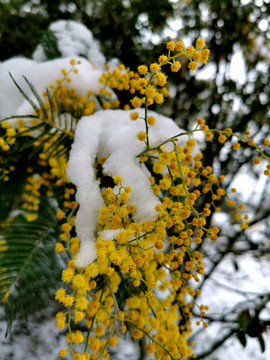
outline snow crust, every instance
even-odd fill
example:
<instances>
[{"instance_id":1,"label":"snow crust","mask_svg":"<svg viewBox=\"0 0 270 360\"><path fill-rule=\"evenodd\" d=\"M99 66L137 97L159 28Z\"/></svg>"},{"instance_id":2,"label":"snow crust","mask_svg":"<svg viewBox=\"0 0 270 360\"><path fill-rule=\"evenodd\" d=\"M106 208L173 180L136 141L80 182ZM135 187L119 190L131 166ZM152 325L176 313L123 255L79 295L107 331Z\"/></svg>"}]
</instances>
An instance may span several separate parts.
<instances>
[{"instance_id":1,"label":"snow crust","mask_svg":"<svg viewBox=\"0 0 270 360\"><path fill-rule=\"evenodd\" d=\"M143 165L139 164L137 157L145 148L145 144L137 139L138 132L146 130L144 120L139 118L135 121L130 120L130 114L133 110L126 111L122 110L101 110L90 116L84 117L80 120L76 128L75 137L70 154L67 170L67 176L71 182L75 184L77 188L76 199L80 206L76 218L76 232L82 244L76 260L76 266L85 267L96 258L96 252L94 244L94 237L99 208L103 206L103 201L99 189L99 182L95 179L94 170L95 157L103 157L107 158L103 166L105 173L111 176L119 175L124 178L122 185L131 187L131 192L129 200L136 208L134 215L134 220L139 223L156 218L155 206L160 203L159 199L154 195L148 178L148 174ZM149 128L149 134L151 146L156 146L173 136L183 132L172 119L165 117L149 110L148 115L156 117L156 124ZM164 146L166 151L173 150L173 145L169 143ZM144 114L144 109L136 109L143 118ZM181 136L181 144L187 140L187 136Z\"/></svg>"}]
</instances>

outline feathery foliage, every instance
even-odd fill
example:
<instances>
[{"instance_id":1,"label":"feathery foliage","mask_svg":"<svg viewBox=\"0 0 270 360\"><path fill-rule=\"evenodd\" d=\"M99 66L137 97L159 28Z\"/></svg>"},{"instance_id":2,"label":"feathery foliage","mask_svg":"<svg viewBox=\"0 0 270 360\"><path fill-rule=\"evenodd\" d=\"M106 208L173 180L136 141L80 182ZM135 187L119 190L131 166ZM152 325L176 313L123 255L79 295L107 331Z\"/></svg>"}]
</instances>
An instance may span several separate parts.
<instances>
[{"instance_id":1,"label":"feathery foliage","mask_svg":"<svg viewBox=\"0 0 270 360\"><path fill-rule=\"evenodd\" d=\"M55 239L58 237L58 229L57 220L55 216L55 208L50 203L48 199L44 199L40 208L37 220L32 222L27 221L23 215L19 215L12 219L7 223L1 233L0 242L0 299L5 301L5 310L8 327L7 331L9 331L12 323L19 311L26 320L28 313L46 304L47 299L51 297L53 292L59 283L62 267L65 263L65 258L54 252Z\"/></svg>"}]
</instances>

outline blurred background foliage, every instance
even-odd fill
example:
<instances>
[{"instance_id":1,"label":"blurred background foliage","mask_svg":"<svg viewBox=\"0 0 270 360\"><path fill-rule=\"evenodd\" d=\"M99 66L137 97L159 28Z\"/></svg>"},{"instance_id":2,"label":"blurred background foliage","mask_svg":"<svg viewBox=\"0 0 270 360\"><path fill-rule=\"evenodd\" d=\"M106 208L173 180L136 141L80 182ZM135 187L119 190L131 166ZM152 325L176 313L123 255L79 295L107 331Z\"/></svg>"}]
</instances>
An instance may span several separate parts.
<instances>
[{"instance_id":1,"label":"blurred background foliage","mask_svg":"<svg viewBox=\"0 0 270 360\"><path fill-rule=\"evenodd\" d=\"M194 44L197 37L203 37L211 51L210 61L206 67L195 72L187 71L187 64L183 63L183 71L169 76L171 98L162 106L160 111L176 120L181 128L191 128L198 116L203 117L210 128L222 128L231 127L235 131L251 130L252 136L258 143L270 136L270 75L270 0L157 0L153 1L137 0L76 0L70 1L32 0L2 0L0 6L0 60L3 61L13 56L23 56L30 57L51 22L60 19L70 19L79 21L87 26L98 40L107 59L116 57L128 67L135 70L139 64L149 64L157 59L159 55L166 52L165 46L167 39L181 39L188 45ZM210 256L208 248L202 249L210 264L201 288L228 254L233 254L236 273L239 256L249 252L259 260L270 256L270 189L269 180L262 182L259 197L252 193L244 195L251 221L250 228L260 227L259 235L231 227L230 232L223 228L221 245L215 248L215 254ZM236 335L243 346L246 344L246 336L258 337L262 351L264 347L261 337L262 333L270 325L270 314L262 320L260 314L265 308L269 308L270 288L268 294L261 294L248 301L238 310L232 309L233 321L228 321L224 313L208 319L210 323L221 322L228 326L229 332L220 339L209 343L209 348L200 354L197 358L205 358L221 346L230 337ZM249 179L257 179L263 171L262 167L253 168L251 149L243 145L237 153L233 153L228 143L209 142L205 145L203 161L226 176L225 187L230 190L233 180L242 172L249 173ZM120 93L120 99L126 104L129 95ZM230 211L225 205L220 204L222 211ZM233 61L236 66L237 77L232 70ZM240 242L244 244L240 251L236 244ZM259 327L258 333L250 330Z\"/></svg>"}]
</instances>

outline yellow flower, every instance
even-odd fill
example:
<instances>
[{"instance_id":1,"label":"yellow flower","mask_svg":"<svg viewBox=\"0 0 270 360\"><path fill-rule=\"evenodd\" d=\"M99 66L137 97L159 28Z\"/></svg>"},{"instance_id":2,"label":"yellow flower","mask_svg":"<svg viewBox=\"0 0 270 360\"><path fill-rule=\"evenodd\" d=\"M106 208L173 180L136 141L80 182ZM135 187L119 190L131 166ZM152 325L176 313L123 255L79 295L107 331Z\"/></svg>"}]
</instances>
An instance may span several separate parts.
<instances>
[{"instance_id":1,"label":"yellow flower","mask_svg":"<svg viewBox=\"0 0 270 360\"><path fill-rule=\"evenodd\" d=\"M55 252L60 252L65 251L65 249L62 243L57 243L55 246Z\"/></svg>"},{"instance_id":2,"label":"yellow flower","mask_svg":"<svg viewBox=\"0 0 270 360\"><path fill-rule=\"evenodd\" d=\"M116 337L113 336L108 339L108 344L113 347L115 347L116 346L118 342Z\"/></svg>"},{"instance_id":3,"label":"yellow flower","mask_svg":"<svg viewBox=\"0 0 270 360\"><path fill-rule=\"evenodd\" d=\"M136 340L142 338L143 334L140 330L136 329L134 329L131 334L134 339Z\"/></svg>"},{"instance_id":4,"label":"yellow flower","mask_svg":"<svg viewBox=\"0 0 270 360\"><path fill-rule=\"evenodd\" d=\"M155 117L151 116L150 115L147 119L148 124L151 126L153 126L154 125L156 121Z\"/></svg>"},{"instance_id":5,"label":"yellow flower","mask_svg":"<svg viewBox=\"0 0 270 360\"><path fill-rule=\"evenodd\" d=\"M74 275L74 269L65 269L67 270L63 270L62 273L62 279L63 281L68 283L69 282L71 281Z\"/></svg>"},{"instance_id":6,"label":"yellow flower","mask_svg":"<svg viewBox=\"0 0 270 360\"><path fill-rule=\"evenodd\" d=\"M197 68L197 63L195 61L191 61L188 65L188 68L193 71L194 70Z\"/></svg>"},{"instance_id":7,"label":"yellow flower","mask_svg":"<svg viewBox=\"0 0 270 360\"><path fill-rule=\"evenodd\" d=\"M156 71L160 70L160 66L156 63L152 63L150 66L150 71L153 72L158 72Z\"/></svg>"},{"instance_id":8,"label":"yellow flower","mask_svg":"<svg viewBox=\"0 0 270 360\"><path fill-rule=\"evenodd\" d=\"M164 99L163 95L162 94L157 92L154 97L155 102L158 104L159 104L163 103Z\"/></svg>"},{"instance_id":9,"label":"yellow flower","mask_svg":"<svg viewBox=\"0 0 270 360\"><path fill-rule=\"evenodd\" d=\"M178 72L180 70L181 66L180 62L179 61L175 61L175 62L171 64L171 71L174 72Z\"/></svg>"},{"instance_id":10,"label":"yellow flower","mask_svg":"<svg viewBox=\"0 0 270 360\"><path fill-rule=\"evenodd\" d=\"M94 331L96 335L96 336L100 336L104 335L105 331L104 327L100 325L97 325L95 329L94 330Z\"/></svg>"},{"instance_id":11,"label":"yellow flower","mask_svg":"<svg viewBox=\"0 0 270 360\"><path fill-rule=\"evenodd\" d=\"M155 76L156 79L159 86L163 87L166 84L167 80L167 79L164 73L160 72L158 72Z\"/></svg>"},{"instance_id":12,"label":"yellow flower","mask_svg":"<svg viewBox=\"0 0 270 360\"><path fill-rule=\"evenodd\" d=\"M130 116L131 120L135 121L135 119L136 121L139 115L139 113L138 112L134 112L130 114Z\"/></svg>"},{"instance_id":13,"label":"yellow flower","mask_svg":"<svg viewBox=\"0 0 270 360\"><path fill-rule=\"evenodd\" d=\"M58 219L63 219L65 216L63 211L57 211L56 216Z\"/></svg>"},{"instance_id":14,"label":"yellow flower","mask_svg":"<svg viewBox=\"0 0 270 360\"><path fill-rule=\"evenodd\" d=\"M65 223L61 225L62 230L65 232L69 232L72 228L72 226L70 225L71 224Z\"/></svg>"},{"instance_id":15,"label":"yellow flower","mask_svg":"<svg viewBox=\"0 0 270 360\"><path fill-rule=\"evenodd\" d=\"M145 132L141 131L137 134L137 136L138 140L143 141L147 138L147 134Z\"/></svg>"},{"instance_id":16,"label":"yellow flower","mask_svg":"<svg viewBox=\"0 0 270 360\"><path fill-rule=\"evenodd\" d=\"M58 357L64 358L66 356L67 352L66 350L62 349L61 349L58 354L60 356Z\"/></svg>"},{"instance_id":17,"label":"yellow flower","mask_svg":"<svg viewBox=\"0 0 270 360\"><path fill-rule=\"evenodd\" d=\"M140 107L142 103L142 101L139 97L135 96L131 101L132 106L135 108Z\"/></svg>"},{"instance_id":18,"label":"yellow flower","mask_svg":"<svg viewBox=\"0 0 270 360\"><path fill-rule=\"evenodd\" d=\"M71 334L72 341L75 343L82 343L84 341L84 337L81 331L77 330L75 333Z\"/></svg>"},{"instance_id":19,"label":"yellow flower","mask_svg":"<svg viewBox=\"0 0 270 360\"><path fill-rule=\"evenodd\" d=\"M196 46L201 49L201 47L202 49L205 44L205 41L201 38L200 38L196 40Z\"/></svg>"},{"instance_id":20,"label":"yellow flower","mask_svg":"<svg viewBox=\"0 0 270 360\"><path fill-rule=\"evenodd\" d=\"M176 51L180 52L184 49L184 45L183 42L179 41L176 43Z\"/></svg>"},{"instance_id":21,"label":"yellow flower","mask_svg":"<svg viewBox=\"0 0 270 360\"><path fill-rule=\"evenodd\" d=\"M163 55L160 55L158 59L158 62L161 63L165 62L167 60L167 56Z\"/></svg>"},{"instance_id":22,"label":"yellow flower","mask_svg":"<svg viewBox=\"0 0 270 360\"><path fill-rule=\"evenodd\" d=\"M140 65L138 68L138 72L142 75L144 75L148 70L147 66L143 65Z\"/></svg>"},{"instance_id":23,"label":"yellow flower","mask_svg":"<svg viewBox=\"0 0 270 360\"><path fill-rule=\"evenodd\" d=\"M166 45L167 49L173 51L175 48L175 43L172 41L166 43L168 44Z\"/></svg>"},{"instance_id":24,"label":"yellow flower","mask_svg":"<svg viewBox=\"0 0 270 360\"><path fill-rule=\"evenodd\" d=\"M189 56L191 56L194 52L195 50L193 46L190 46L186 48L186 51Z\"/></svg>"}]
</instances>

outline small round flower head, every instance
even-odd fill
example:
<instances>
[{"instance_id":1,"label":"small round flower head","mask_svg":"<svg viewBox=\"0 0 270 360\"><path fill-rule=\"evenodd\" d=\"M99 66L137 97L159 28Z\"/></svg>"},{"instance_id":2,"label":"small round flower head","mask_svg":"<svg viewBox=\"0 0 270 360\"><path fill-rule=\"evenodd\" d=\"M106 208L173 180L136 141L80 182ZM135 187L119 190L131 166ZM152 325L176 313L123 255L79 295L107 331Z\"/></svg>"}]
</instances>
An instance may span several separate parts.
<instances>
[{"instance_id":1,"label":"small round flower head","mask_svg":"<svg viewBox=\"0 0 270 360\"><path fill-rule=\"evenodd\" d=\"M192 71L196 69L197 67L197 62L193 61L192 61L188 64L188 68Z\"/></svg>"},{"instance_id":2,"label":"small round flower head","mask_svg":"<svg viewBox=\"0 0 270 360\"><path fill-rule=\"evenodd\" d=\"M151 126L153 126L154 125L156 121L155 117L151 116L149 116L147 120L148 124Z\"/></svg>"},{"instance_id":3,"label":"small round flower head","mask_svg":"<svg viewBox=\"0 0 270 360\"><path fill-rule=\"evenodd\" d=\"M55 246L55 252L60 252L65 251L65 249L62 243L57 243Z\"/></svg>"},{"instance_id":4,"label":"small round flower head","mask_svg":"<svg viewBox=\"0 0 270 360\"><path fill-rule=\"evenodd\" d=\"M135 96L131 101L132 106L135 108L140 107L142 105L142 101L139 97Z\"/></svg>"},{"instance_id":5,"label":"small round flower head","mask_svg":"<svg viewBox=\"0 0 270 360\"><path fill-rule=\"evenodd\" d=\"M150 71L153 72L158 72L156 71L160 70L160 66L156 63L152 63L150 66Z\"/></svg>"},{"instance_id":6,"label":"small round flower head","mask_svg":"<svg viewBox=\"0 0 270 360\"><path fill-rule=\"evenodd\" d=\"M160 72L156 74L155 77L159 86L163 87L166 84L167 80L165 74L164 74Z\"/></svg>"},{"instance_id":7,"label":"small round flower head","mask_svg":"<svg viewBox=\"0 0 270 360\"><path fill-rule=\"evenodd\" d=\"M198 40L197 38L196 45L199 49L202 49L204 47L205 43L205 42L202 38L199 38Z\"/></svg>"},{"instance_id":8,"label":"small round flower head","mask_svg":"<svg viewBox=\"0 0 270 360\"><path fill-rule=\"evenodd\" d=\"M163 55L160 55L158 59L158 62L161 63L165 62L167 60L167 56Z\"/></svg>"},{"instance_id":9,"label":"small round flower head","mask_svg":"<svg viewBox=\"0 0 270 360\"><path fill-rule=\"evenodd\" d=\"M190 46L186 48L186 51L189 56L191 56L194 52L195 50L193 46Z\"/></svg>"},{"instance_id":10,"label":"small round flower head","mask_svg":"<svg viewBox=\"0 0 270 360\"><path fill-rule=\"evenodd\" d=\"M183 42L179 41L176 43L176 51L180 52L184 49L184 45Z\"/></svg>"},{"instance_id":11,"label":"small round flower head","mask_svg":"<svg viewBox=\"0 0 270 360\"><path fill-rule=\"evenodd\" d=\"M178 72L180 70L181 66L180 62L179 61L175 61L175 62L171 64L171 71L174 72Z\"/></svg>"},{"instance_id":12,"label":"small round flower head","mask_svg":"<svg viewBox=\"0 0 270 360\"><path fill-rule=\"evenodd\" d=\"M225 135L220 135L218 138L218 140L220 143L224 143L226 140L227 139Z\"/></svg>"},{"instance_id":13,"label":"small round flower head","mask_svg":"<svg viewBox=\"0 0 270 360\"><path fill-rule=\"evenodd\" d=\"M143 65L140 65L138 68L138 72L142 75L144 75L148 70L147 66Z\"/></svg>"},{"instance_id":14,"label":"small round flower head","mask_svg":"<svg viewBox=\"0 0 270 360\"><path fill-rule=\"evenodd\" d=\"M175 48L175 43L172 41L166 43L168 44L166 45L167 49L173 51Z\"/></svg>"},{"instance_id":15,"label":"small round flower head","mask_svg":"<svg viewBox=\"0 0 270 360\"><path fill-rule=\"evenodd\" d=\"M135 121L135 119L136 121L139 115L139 113L138 112L134 112L130 114L130 116L131 120Z\"/></svg>"},{"instance_id":16,"label":"small round flower head","mask_svg":"<svg viewBox=\"0 0 270 360\"><path fill-rule=\"evenodd\" d=\"M64 358L66 356L67 352L66 350L62 349L61 349L58 354L60 356L58 357Z\"/></svg>"},{"instance_id":17,"label":"small round flower head","mask_svg":"<svg viewBox=\"0 0 270 360\"><path fill-rule=\"evenodd\" d=\"M162 94L157 92L154 97L155 102L158 104L159 104L163 103L164 99L163 95Z\"/></svg>"},{"instance_id":18,"label":"small round flower head","mask_svg":"<svg viewBox=\"0 0 270 360\"><path fill-rule=\"evenodd\" d=\"M108 344L113 347L115 347L117 345L118 341L116 337L113 336L108 339Z\"/></svg>"},{"instance_id":19,"label":"small round flower head","mask_svg":"<svg viewBox=\"0 0 270 360\"><path fill-rule=\"evenodd\" d=\"M141 131L137 134L137 136L138 140L143 141L145 140L147 136L145 132Z\"/></svg>"},{"instance_id":20,"label":"small round flower head","mask_svg":"<svg viewBox=\"0 0 270 360\"><path fill-rule=\"evenodd\" d=\"M234 150L238 150L240 147L240 143L236 142L237 143L234 143L232 147L233 147Z\"/></svg>"}]
</instances>

